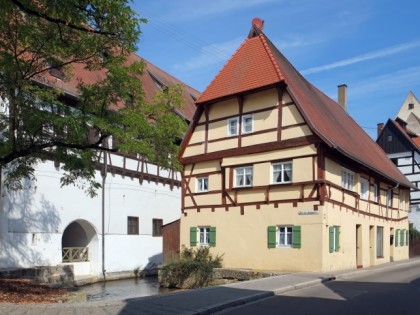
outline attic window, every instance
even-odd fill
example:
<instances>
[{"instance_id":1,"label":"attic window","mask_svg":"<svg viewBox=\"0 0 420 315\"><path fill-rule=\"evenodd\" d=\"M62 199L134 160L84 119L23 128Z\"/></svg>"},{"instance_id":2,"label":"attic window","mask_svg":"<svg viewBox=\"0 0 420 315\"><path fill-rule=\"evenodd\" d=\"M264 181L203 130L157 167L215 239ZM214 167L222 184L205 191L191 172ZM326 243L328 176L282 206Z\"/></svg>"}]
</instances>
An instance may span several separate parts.
<instances>
[{"instance_id":1,"label":"attic window","mask_svg":"<svg viewBox=\"0 0 420 315\"><path fill-rule=\"evenodd\" d=\"M165 85L161 82L153 75L149 72L148 72L153 81L160 91L162 91L166 89L167 88L166 85Z\"/></svg>"},{"instance_id":2,"label":"attic window","mask_svg":"<svg viewBox=\"0 0 420 315\"><path fill-rule=\"evenodd\" d=\"M410 110L414 108L414 103L409 103L408 106L409 111Z\"/></svg>"},{"instance_id":3,"label":"attic window","mask_svg":"<svg viewBox=\"0 0 420 315\"><path fill-rule=\"evenodd\" d=\"M392 140L392 135L389 135L387 139L388 142L391 142Z\"/></svg>"},{"instance_id":4,"label":"attic window","mask_svg":"<svg viewBox=\"0 0 420 315\"><path fill-rule=\"evenodd\" d=\"M62 67L59 65L62 64L59 60L52 60L54 61L50 61L46 62L46 66L48 70L47 70L50 75L58 79L62 80L65 78L65 74Z\"/></svg>"}]
</instances>

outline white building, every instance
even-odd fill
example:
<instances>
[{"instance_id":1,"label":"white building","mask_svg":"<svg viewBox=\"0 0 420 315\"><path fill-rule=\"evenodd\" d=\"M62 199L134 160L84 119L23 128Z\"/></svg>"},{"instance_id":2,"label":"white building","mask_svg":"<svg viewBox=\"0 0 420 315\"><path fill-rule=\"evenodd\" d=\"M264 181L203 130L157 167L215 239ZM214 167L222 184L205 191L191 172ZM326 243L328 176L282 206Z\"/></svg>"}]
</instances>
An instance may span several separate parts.
<instances>
[{"instance_id":1,"label":"white building","mask_svg":"<svg viewBox=\"0 0 420 315\"><path fill-rule=\"evenodd\" d=\"M26 182L23 190L16 192L10 192L1 187L0 208L0 269L11 268L26 268L42 266L55 266L70 264L74 267L74 276L90 275L101 277L105 272L106 276L121 272L152 271L162 262L162 225L179 219L181 212L181 183L180 174L168 171L142 160L140 156L132 157L107 152L105 160L103 152L98 158L96 181L103 183L103 187L94 198L87 196L82 189L72 186L60 187L61 169L53 161L39 164L36 168L36 182ZM149 98L163 86L183 83L146 61L146 72L141 78L146 95ZM184 84L184 97L187 105L177 113L182 117L190 121L195 106L193 101L200 93ZM68 85L69 93L75 92ZM61 87L66 91L65 82Z\"/></svg>"}]
</instances>

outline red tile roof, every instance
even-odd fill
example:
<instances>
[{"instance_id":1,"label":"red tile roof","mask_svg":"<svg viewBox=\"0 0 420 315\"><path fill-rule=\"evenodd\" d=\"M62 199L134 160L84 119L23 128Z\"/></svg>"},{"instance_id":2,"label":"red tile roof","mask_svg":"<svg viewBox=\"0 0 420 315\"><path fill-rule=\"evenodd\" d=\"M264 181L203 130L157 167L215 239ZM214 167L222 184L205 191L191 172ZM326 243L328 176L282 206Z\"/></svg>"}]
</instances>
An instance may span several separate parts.
<instances>
[{"instance_id":1,"label":"red tile roof","mask_svg":"<svg viewBox=\"0 0 420 315\"><path fill-rule=\"evenodd\" d=\"M160 90L156 81L160 82L161 85L168 86L176 84L181 84L184 88L183 96L186 104L183 108L177 110L178 114L187 120L191 121L196 108L195 104L195 100L200 96L200 92L182 82L154 65L146 60L132 53L127 59L127 63L131 63L137 61L143 61L145 64L144 72L140 78L146 98L146 100L150 101L154 95ZM105 78L106 74L105 70L90 71L86 69L84 64L78 63L73 65L72 75L69 79L64 81L50 75L44 76L40 80L45 84L50 85L63 90L66 94L77 97L78 93L77 85L81 82L88 84L93 84Z\"/></svg>"},{"instance_id":2,"label":"red tile roof","mask_svg":"<svg viewBox=\"0 0 420 315\"><path fill-rule=\"evenodd\" d=\"M343 155L383 176L391 181L408 187L412 185L390 160L383 151L344 110L341 106L320 91L306 80L279 51L261 31L254 29L253 37L247 38L241 46L197 100L197 104L216 101L224 97L278 83L285 83L287 91L291 96L299 110L313 132L323 140L330 148Z\"/></svg>"}]
</instances>

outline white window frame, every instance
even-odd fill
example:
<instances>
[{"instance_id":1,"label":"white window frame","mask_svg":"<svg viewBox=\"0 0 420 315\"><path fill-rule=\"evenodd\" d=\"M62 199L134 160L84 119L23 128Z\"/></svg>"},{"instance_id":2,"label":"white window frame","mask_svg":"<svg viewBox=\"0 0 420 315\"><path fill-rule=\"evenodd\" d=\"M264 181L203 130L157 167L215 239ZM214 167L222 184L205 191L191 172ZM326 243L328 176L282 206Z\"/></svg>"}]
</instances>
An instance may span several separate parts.
<instances>
[{"instance_id":1,"label":"white window frame","mask_svg":"<svg viewBox=\"0 0 420 315\"><path fill-rule=\"evenodd\" d=\"M392 201L393 197L392 188L391 188L387 190L386 199L386 206L389 208L393 207L392 206Z\"/></svg>"},{"instance_id":2,"label":"white window frame","mask_svg":"<svg viewBox=\"0 0 420 315\"><path fill-rule=\"evenodd\" d=\"M254 123L253 114L246 114L248 115L243 115L241 120L242 124L241 123L242 134L248 134L253 132L254 128ZM245 121L247 119L251 119L250 124L246 124ZM247 129L248 126L251 129Z\"/></svg>"},{"instance_id":3,"label":"white window frame","mask_svg":"<svg viewBox=\"0 0 420 315\"><path fill-rule=\"evenodd\" d=\"M229 118L227 121L227 135L230 136L235 136L239 134L239 117L232 117L234 118ZM232 132L231 126L231 122L235 122L236 132Z\"/></svg>"},{"instance_id":4,"label":"white window frame","mask_svg":"<svg viewBox=\"0 0 420 315\"><path fill-rule=\"evenodd\" d=\"M341 173L341 183L343 188L349 190L354 191L355 180L354 182L355 173L345 168L342 168Z\"/></svg>"},{"instance_id":5,"label":"white window frame","mask_svg":"<svg viewBox=\"0 0 420 315\"><path fill-rule=\"evenodd\" d=\"M378 203L379 201L379 185L376 183L374 183L374 202Z\"/></svg>"},{"instance_id":6,"label":"white window frame","mask_svg":"<svg viewBox=\"0 0 420 315\"><path fill-rule=\"evenodd\" d=\"M288 161L284 162L272 163L272 171L271 173L272 177L272 181L270 181L274 184L279 184L290 183L292 182L293 170L293 165L292 161ZM289 180L285 180L285 174L287 169L285 167L290 165L290 178ZM279 172L280 174L280 181L277 181L278 175ZM274 169L278 166L281 166L279 170Z\"/></svg>"},{"instance_id":7,"label":"white window frame","mask_svg":"<svg viewBox=\"0 0 420 315\"><path fill-rule=\"evenodd\" d=\"M360 198L364 200L368 200L369 198L369 181L365 178L361 177L360 180Z\"/></svg>"},{"instance_id":8,"label":"white window frame","mask_svg":"<svg viewBox=\"0 0 420 315\"><path fill-rule=\"evenodd\" d=\"M203 246L209 246L210 244L210 226L200 226L202 227L197 227L197 240L198 245Z\"/></svg>"},{"instance_id":9,"label":"white window frame","mask_svg":"<svg viewBox=\"0 0 420 315\"><path fill-rule=\"evenodd\" d=\"M199 192L208 192L208 183L209 185L208 177L200 177L196 179L197 184L196 187L196 191Z\"/></svg>"},{"instance_id":10,"label":"white window frame","mask_svg":"<svg viewBox=\"0 0 420 315\"><path fill-rule=\"evenodd\" d=\"M380 226L377 226L376 229L376 256L377 258L381 258L384 257L384 227Z\"/></svg>"},{"instance_id":11,"label":"white window frame","mask_svg":"<svg viewBox=\"0 0 420 315\"><path fill-rule=\"evenodd\" d=\"M235 179L235 187L248 187L252 186L253 180L253 167L251 166L247 166L245 167L241 167L235 168L235 173L234 171ZM246 184L247 178L247 176L250 176L250 183L248 184ZM242 177L242 185L238 180L238 176Z\"/></svg>"},{"instance_id":12,"label":"white window frame","mask_svg":"<svg viewBox=\"0 0 420 315\"><path fill-rule=\"evenodd\" d=\"M276 243L277 247L292 247L293 241L293 226L277 226L276 231Z\"/></svg>"}]
</instances>

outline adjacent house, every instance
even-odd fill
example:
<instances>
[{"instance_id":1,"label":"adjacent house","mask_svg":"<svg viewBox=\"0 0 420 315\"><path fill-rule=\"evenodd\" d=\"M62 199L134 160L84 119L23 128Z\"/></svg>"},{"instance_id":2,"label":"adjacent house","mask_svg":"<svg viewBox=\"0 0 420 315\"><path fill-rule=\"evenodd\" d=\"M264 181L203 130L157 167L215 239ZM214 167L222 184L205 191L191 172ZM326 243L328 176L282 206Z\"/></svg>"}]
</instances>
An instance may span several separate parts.
<instances>
[{"instance_id":1,"label":"adjacent house","mask_svg":"<svg viewBox=\"0 0 420 315\"><path fill-rule=\"evenodd\" d=\"M347 113L345 109L308 82L279 51L262 31L262 23L255 23L248 36L197 100L197 109L181 147L179 159L183 166L181 232L180 239L181 247L210 246L213 253L222 254L226 268L251 268L271 270L324 271L370 266L408 258L408 220L410 183L379 147ZM345 100L346 86L341 86L339 99Z\"/></svg>"},{"instance_id":2,"label":"adjacent house","mask_svg":"<svg viewBox=\"0 0 420 315\"><path fill-rule=\"evenodd\" d=\"M418 190L420 187L420 104L413 92L409 92L408 96L403 103L395 120L389 119L385 125L382 123L378 124L378 135L377 142L386 153L391 160L417 189L413 188L410 194L410 206L411 211L409 215L409 222L413 223L414 227L420 231L420 190Z\"/></svg>"},{"instance_id":3,"label":"adjacent house","mask_svg":"<svg viewBox=\"0 0 420 315\"><path fill-rule=\"evenodd\" d=\"M181 204L181 174L163 169L158 165L153 165L137 154L124 155L117 153L102 153L97 160L96 180L104 185L96 198L91 198L78 188L71 186L59 187L62 174L59 163L51 161L39 164L36 169L37 182L26 182L24 191L12 192L2 189L0 200L0 268L25 268L43 266L53 266L72 265L76 276L84 275L103 276L126 271L153 271L162 261L162 225L179 219ZM199 93L144 59L146 67L141 79L146 98L150 100L157 91L174 84L182 84L184 88L185 107L176 112L187 121L191 120ZM44 78L46 84L61 88L65 96L72 100L77 94L77 84L81 80L91 83L102 78L106 73L97 71L93 72L84 69L83 65L76 64L73 77L64 82L54 73ZM0 99L0 110L7 111L7 100ZM140 57L133 54L128 60L139 61Z\"/></svg>"}]
</instances>

